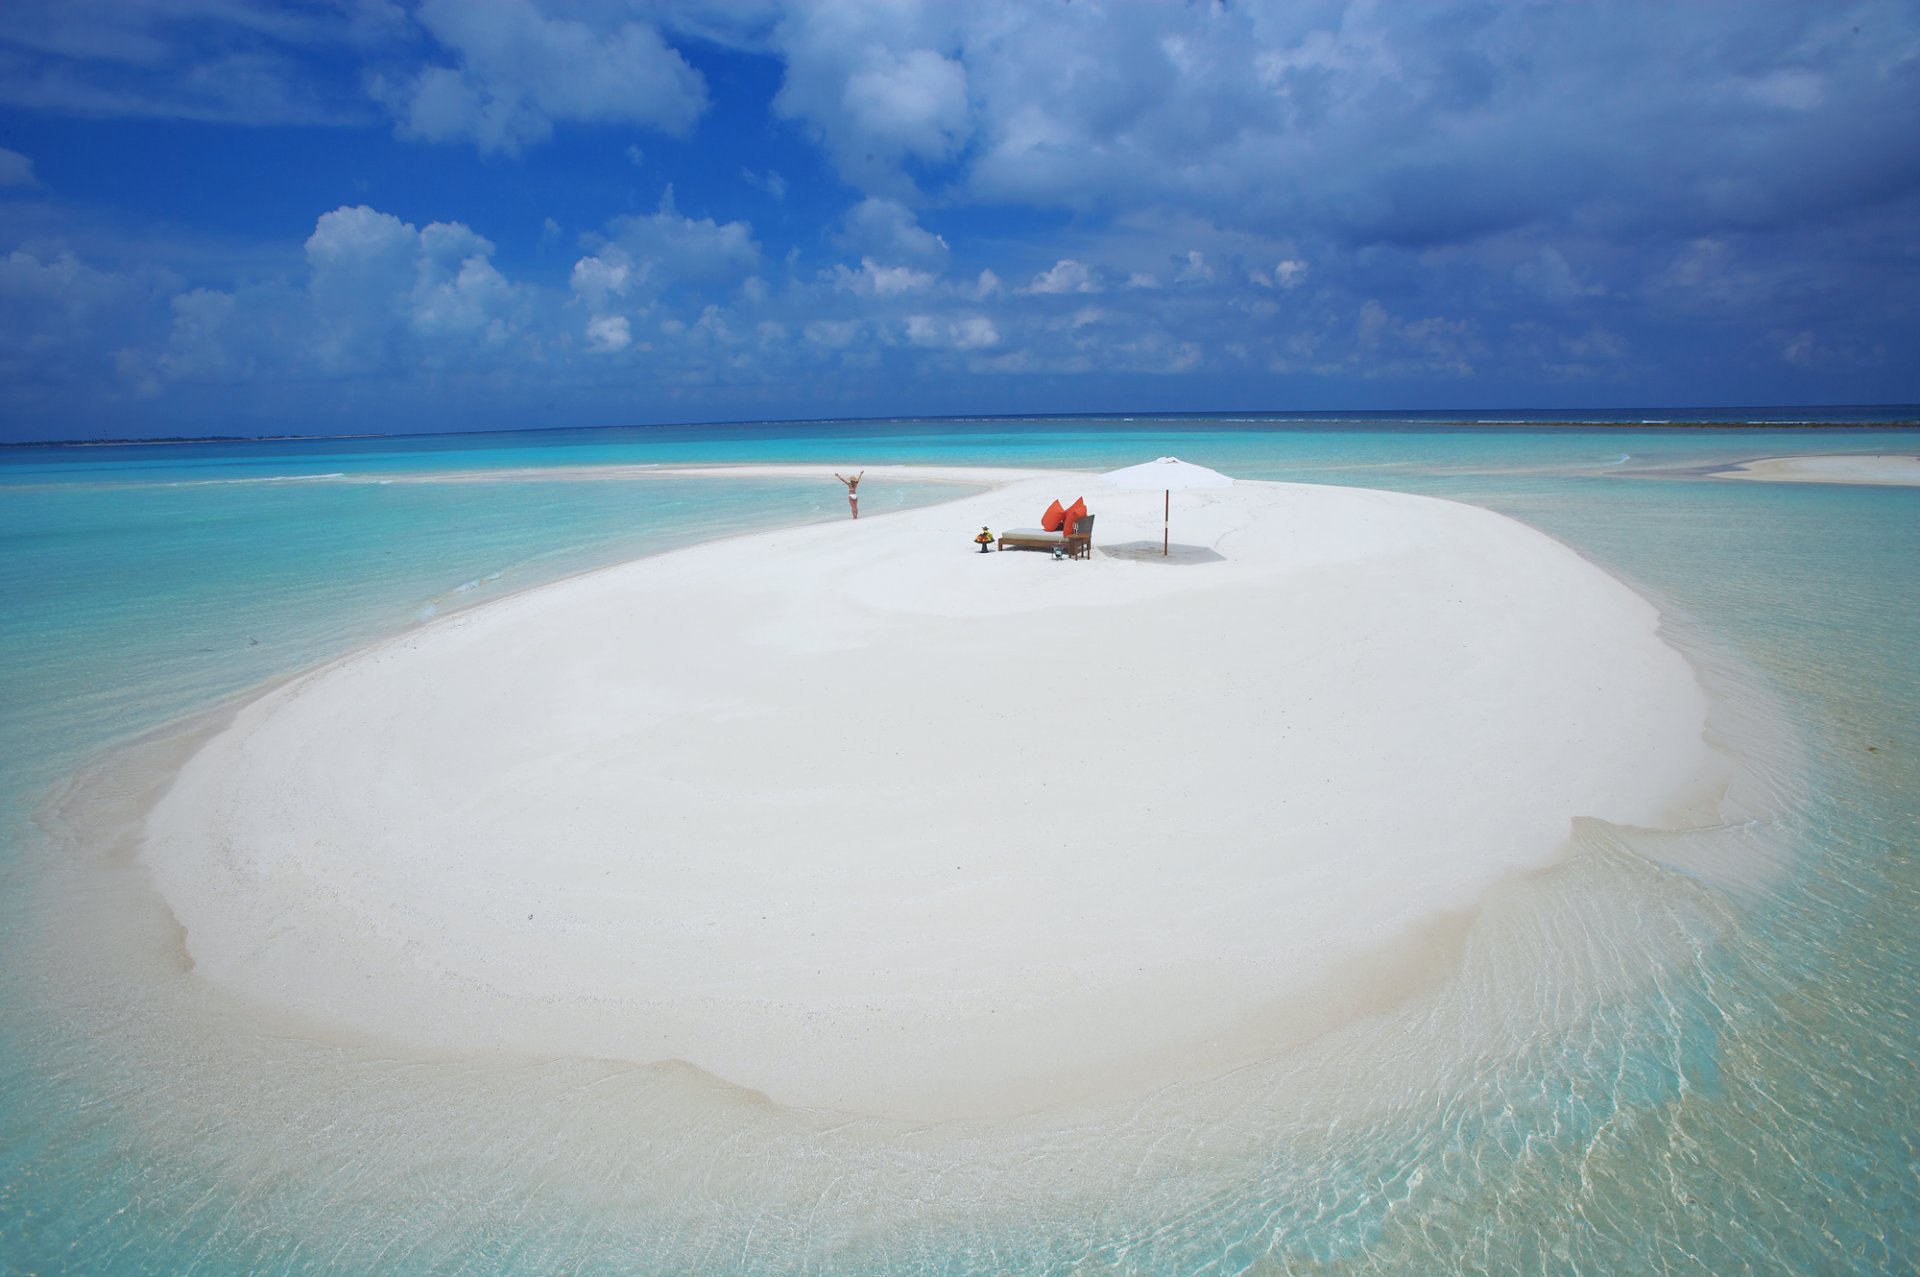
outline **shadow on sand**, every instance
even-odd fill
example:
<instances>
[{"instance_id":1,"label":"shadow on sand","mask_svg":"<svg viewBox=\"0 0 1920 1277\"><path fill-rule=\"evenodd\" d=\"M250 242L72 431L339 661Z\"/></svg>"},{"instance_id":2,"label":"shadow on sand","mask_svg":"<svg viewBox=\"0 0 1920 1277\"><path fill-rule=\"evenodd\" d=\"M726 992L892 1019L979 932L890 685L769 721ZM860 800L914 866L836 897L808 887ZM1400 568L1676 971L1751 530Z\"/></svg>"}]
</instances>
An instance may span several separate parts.
<instances>
[{"instance_id":1,"label":"shadow on sand","mask_svg":"<svg viewBox=\"0 0 1920 1277\"><path fill-rule=\"evenodd\" d=\"M1095 547L1095 552L1103 556L1118 559L1172 565L1185 565L1225 561L1225 557L1209 547L1178 544L1168 546L1163 556L1163 544L1147 541L1135 541Z\"/></svg>"}]
</instances>

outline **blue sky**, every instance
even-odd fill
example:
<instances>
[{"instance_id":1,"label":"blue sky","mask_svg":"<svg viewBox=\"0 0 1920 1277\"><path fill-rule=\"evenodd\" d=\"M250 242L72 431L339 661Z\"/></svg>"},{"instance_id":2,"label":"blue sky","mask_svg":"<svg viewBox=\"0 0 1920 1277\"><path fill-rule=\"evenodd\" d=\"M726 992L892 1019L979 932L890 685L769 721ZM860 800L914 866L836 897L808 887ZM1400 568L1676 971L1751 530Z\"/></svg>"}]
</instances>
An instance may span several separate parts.
<instances>
[{"instance_id":1,"label":"blue sky","mask_svg":"<svg viewBox=\"0 0 1920 1277\"><path fill-rule=\"evenodd\" d=\"M1890 403L1920 401L1920 7L1908 2L1169 3L522 0L13 1L0 9L0 439L470 429L899 414Z\"/></svg>"}]
</instances>

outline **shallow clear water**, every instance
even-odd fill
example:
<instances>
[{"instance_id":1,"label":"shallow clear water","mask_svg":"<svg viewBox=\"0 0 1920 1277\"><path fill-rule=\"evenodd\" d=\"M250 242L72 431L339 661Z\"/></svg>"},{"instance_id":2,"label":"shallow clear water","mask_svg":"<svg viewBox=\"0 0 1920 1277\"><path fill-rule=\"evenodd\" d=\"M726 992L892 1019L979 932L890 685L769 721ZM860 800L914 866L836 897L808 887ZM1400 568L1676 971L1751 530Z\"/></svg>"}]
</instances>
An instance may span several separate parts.
<instances>
[{"instance_id":1,"label":"shallow clear water","mask_svg":"<svg viewBox=\"0 0 1920 1277\"><path fill-rule=\"evenodd\" d=\"M1920 588L1920 490L1706 480L1703 466L1769 454L1920 450L1920 432L1343 427L1180 421L888 423L0 453L0 900L0 1260L10 1272L954 1272L1912 1271L1920 1209L1920 929ZM1132 1105L927 1128L777 1110L684 1069L563 1060L409 1059L241 1015L180 970L167 919L105 840L151 770L111 748L196 709L462 605L618 559L750 528L845 516L833 467L908 462L1110 468L1170 452L1243 476L1390 487L1485 504L1557 535L1652 595L1720 698L1719 725L1745 753L1748 823L1659 838L1584 826L1568 861L1488 903L1441 989L1257 1067L1169 1088ZM708 461L822 464L821 481L584 476L576 468ZM942 489L868 486L866 512L939 499ZM84 767L83 801L44 807Z\"/></svg>"}]
</instances>

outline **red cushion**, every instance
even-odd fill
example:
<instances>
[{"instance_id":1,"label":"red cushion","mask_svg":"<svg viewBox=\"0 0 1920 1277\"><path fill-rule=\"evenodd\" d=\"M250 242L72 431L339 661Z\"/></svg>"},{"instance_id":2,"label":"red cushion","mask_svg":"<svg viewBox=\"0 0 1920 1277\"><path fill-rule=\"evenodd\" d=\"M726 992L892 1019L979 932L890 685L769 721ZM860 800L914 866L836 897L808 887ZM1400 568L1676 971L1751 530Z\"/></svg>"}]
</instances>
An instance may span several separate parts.
<instances>
[{"instance_id":1,"label":"red cushion","mask_svg":"<svg viewBox=\"0 0 1920 1277\"><path fill-rule=\"evenodd\" d=\"M1083 497L1077 498L1074 503L1064 511L1062 530L1065 534L1070 536L1074 534L1078 520L1087 514L1088 510Z\"/></svg>"},{"instance_id":2,"label":"red cushion","mask_svg":"<svg viewBox=\"0 0 1920 1277\"><path fill-rule=\"evenodd\" d=\"M1041 521L1042 529L1049 532L1061 530L1065 512L1056 498L1049 506L1043 515Z\"/></svg>"}]
</instances>

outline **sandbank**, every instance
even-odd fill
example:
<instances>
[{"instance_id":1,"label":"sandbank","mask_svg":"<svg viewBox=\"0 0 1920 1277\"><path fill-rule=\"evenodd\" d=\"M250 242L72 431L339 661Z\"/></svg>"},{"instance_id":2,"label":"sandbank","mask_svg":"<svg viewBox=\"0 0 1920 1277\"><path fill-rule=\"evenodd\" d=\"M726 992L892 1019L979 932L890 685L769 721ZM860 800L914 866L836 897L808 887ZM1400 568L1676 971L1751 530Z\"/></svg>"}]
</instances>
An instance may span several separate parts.
<instances>
[{"instance_id":1,"label":"sandbank","mask_svg":"<svg viewBox=\"0 0 1920 1277\"><path fill-rule=\"evenodd\" d=\"M1162 494L1108 492L1086 475L867 467L867 491L895 476L992 486L941 506L712 542L573 578L440 620L298 678L245 706L189 760L147 818L140 856L182 931L196 973L299 1032L370 1038L425 1053L501 1052L686 1062L781 1103L916 1118L1005 1113L1235 1067L1439 979L1476 902L1504 879L1553 862L1578 816L1661 828L1713 819L1725 763L1703 740L1707 698L1688 663L1659 637L1656 608L1564 545L1488 510L1405 494L1262 482L1173 495L1173 555L1160 558ZM974 553L974 532L1033 523L1047 500L1085 495L1099 519L1093 560L1061 563L1040 552Z\"/></svg>"},{"instance_id":2,"label":"sandbank","mask_svg":"<svg viewBox=\"0 0 1920 1277\"><path fill-rule=\"evenodd\" d=\"M1829 454L1756 459L1713 472L1714 477L1769 482L1830 483L1896 486L1920 486L1920 455L1900 454Z\"/></svg>"}]
</instances>

